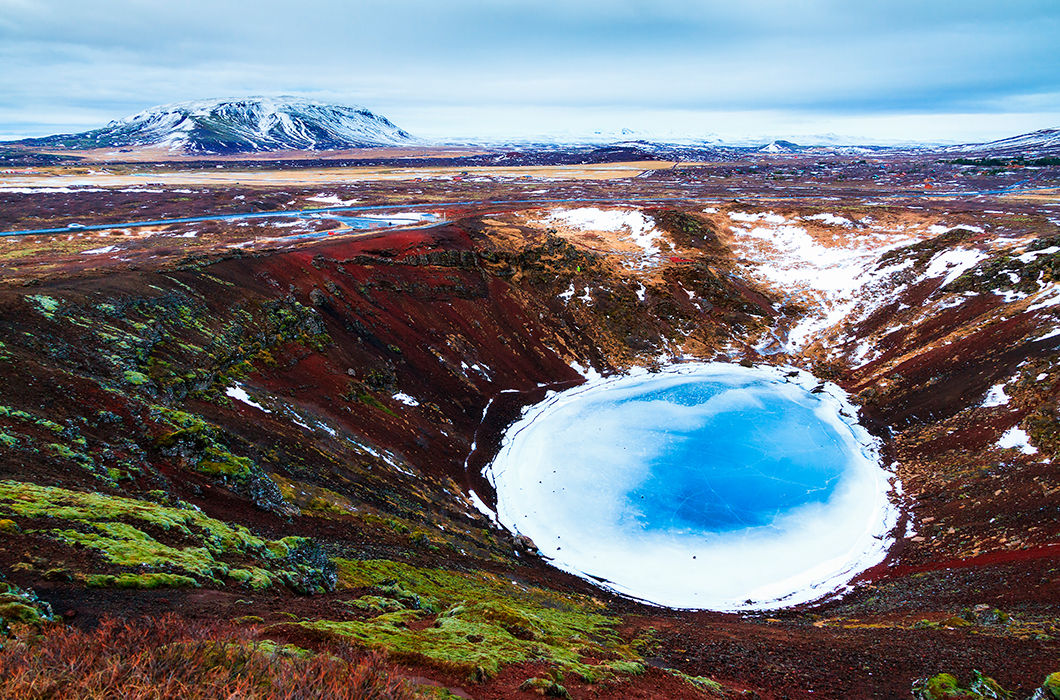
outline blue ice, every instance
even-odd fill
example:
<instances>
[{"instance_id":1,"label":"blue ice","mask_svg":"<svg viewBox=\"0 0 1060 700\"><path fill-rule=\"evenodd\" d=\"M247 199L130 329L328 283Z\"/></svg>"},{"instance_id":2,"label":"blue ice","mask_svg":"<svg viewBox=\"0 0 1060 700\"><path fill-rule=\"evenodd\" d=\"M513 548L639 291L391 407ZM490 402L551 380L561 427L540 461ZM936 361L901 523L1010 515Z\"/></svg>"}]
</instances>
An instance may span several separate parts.
<instances>
[{"instance_id":1,"label":"blue ice","mask_svg":"<svg viewBox=\"0 0 1060 700\"><path fill-rule=\"evenodd\" d=\"M768 401L704 416L694 425L671 429L663 423L641 437L666 446L655 456L647 460L645 477L624 496L629 517L645 530L697 530L715 532L771 525L780 514L811 503L826 503L849 462L848 449L833 426L822 421L807 402L771 395ZM638 397L622 399L622 403L663 401L682 406L697 406L730 387L706 381L646 393ZM744 392L770 394L768 386L741 387Z\"/></svg>"}]
</instances>

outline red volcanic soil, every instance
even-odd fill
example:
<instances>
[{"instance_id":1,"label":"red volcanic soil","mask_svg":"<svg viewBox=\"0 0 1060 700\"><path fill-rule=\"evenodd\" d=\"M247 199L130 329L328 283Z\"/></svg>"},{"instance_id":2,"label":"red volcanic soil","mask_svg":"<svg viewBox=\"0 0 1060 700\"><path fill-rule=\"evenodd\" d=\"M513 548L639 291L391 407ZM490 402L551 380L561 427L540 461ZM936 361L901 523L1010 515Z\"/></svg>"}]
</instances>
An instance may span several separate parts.
<instances>
[{"instance_id":1,"label":"red volcanic soil","mask_svg":"<svg viewBox=\"0 0 1060 700\"><path fill-rule=\"evenodd\" d=\"M210 242L192 258L181 251L129 261L80 260L80 252L48 272L4 258L0 304L0 403L0 432L18 439L0 449L0 478L167 503L188 502L215 519L244 525L262 537L309 536L333 559L384 559L435 571L491 574L519 586L593 597L616 626L607 650L635 648L646 670L590 684L567 672L561 684L575 697L666 698L703 696L673 671L718 681L717 697L908 697L914 680L947 671L966 681L976 668L1025 697L1059 666L1060 492L1055 465L1040 458L1055 447L1049 422L1060 388L1056 341L1039 340L1053 313L1006 306L1000 294L988 293L879 337L875 359L858 367L836 354L763 358L749 348L788 309L776 292L753 282L693 206L651 210L681 248L650 275L643 302L636 293L642 281L613 260L502 212L510 206L468 207L438 227L314 241L271 250L233 250ZM465 497L470 488L489 502L491 493L479 474L522 407L581 380L573 362L607 372L650 361L675 348L693 348L700 357L806 365L850 391L904 486L904 518L888 561L865 573L840 597L771 614L742 615L666 610L623 599L549 567L528 544L494 528ZM349 601L370 595L397 601L397 581L307 594L281 586L258 590L204 578L199 587L140 590L86 587L84 575L134 571L46 534L57 527L52 515L20 519L0 544L0 570L9 582L34 591L73 624L90 628L104 615L154 616L171 611L196 620L256 617L270 638L324 651L335 640L294 624L302 620L364 621L371 617ZM395 672L473 698L536 697L520 688L528 677L549 677L556 668L539 660L503 665L496 676L478 679L421 657L394 654ZM936 281L909 284L894 301L851 330L858 339L884 331L902 305L921 306L940 292ZM18 224L82 216L90 201L78 195L70 212L48 212L47 199L19 203ZM724 166L717 164L701 171L654 174L644 187L664 195ZM1037 457L995 447L1000 433L1018 423L1034 433ZM217 451L253 462L252 476L219 475ZM1005 407L981 407L986 389L1004 381L1013 402ZM420 634L435 629L441 613L421 611L401 629ZM137 194L116 201L115 221L141 205ZM591 303L560 297L570 284L591 289ZM227 397L224 390L239 384L261 408ZM183 206L164 195L149 211L170 214ZM263 207L303 196L264 191ZM231 193L214 191L209 205L226 211ZM265 566L243 554L232 566ZM159 540L177 536L142 526ZM183 425L173 411L199 418Z\"/></svg>"}]
</instances>

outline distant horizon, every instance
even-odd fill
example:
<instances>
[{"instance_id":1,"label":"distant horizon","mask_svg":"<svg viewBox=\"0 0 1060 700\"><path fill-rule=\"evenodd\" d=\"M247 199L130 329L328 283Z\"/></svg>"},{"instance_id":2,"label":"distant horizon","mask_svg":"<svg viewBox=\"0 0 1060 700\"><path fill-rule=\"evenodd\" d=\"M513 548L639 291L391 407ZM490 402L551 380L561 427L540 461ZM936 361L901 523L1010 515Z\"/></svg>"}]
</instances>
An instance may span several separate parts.
<instances>
[{"instance_id":1,"label":"distant horizon","mask_svg":"<svg viewBox=\"0 0 1060 700\"><path fill-rule=\"evenodd\" d=\"M368 104L314 95L283 93L190 98L149 105L95 122L76 122L28 128L10 133L2 131L6 125L0 124L0 143L90 131L150 109L188 103L202 102L292 98L367 109L388 119L424 145L493 145L547 143L566 144L602 144L643 141L680 145L712 145L738 147L769 144L775 141L787 141L806 146L857 146L950 145L988 142L1043 130L1060 128L1058 122L1048 123L1041 115L1004 115L1003 124L990 129L966 128L966 138L953 138L953 122L963 119L971 123L981 123L983 115L906 115L888 118L882 122L946 123L951 138L934 137L914 138L866 133L854 134L831 131L764 131L769 114L721 113L718 126L737 121L745 124L749 119L762 125L757 133L720 132L716 129L699 134L666 127L659 113L649 117L664 126L660 129L617 127L610 129L592 129L593 124L616 118L605 110L587 110L573 115L584 122L581 128L561 128L533 133L497 132L492 134L442 133L436 122L421 129L410 128L402 119ZM709 121L711 113L701 114L677 113L679 123L695 118ZM815 124L837 126L836 119L816 121L805 116L803 126ZM459 109L442 110L453 123L461 123ZM419 110L410 110L411 117ZM861 123L873 123L863 118Z\"/></svg>"},{"instance_id":2,"label":"distant horizon","mask_svg":"<svg viewBox=\"0 0 1060 700\"><path fill-rule=\"evenodd\" d=\"M836 133L842 141L872 145L979 143L1060 125L1060 5L1053 0L953 0L850 3L839 0L757 0L752 3L669 0L576 0L556 5L517 0L397 0L387 4L305 0L296 11L280 0L259 0L251 14L240 4L199 0L171 3L112 0L105 9L75 0L0 0L0 138L11 139L84 131L151 106L211 95L294 95L368 107L419 138L435 141L587 140L602 132L652 140L715 139L731 142L789 140L799 143Z\"/></svg>"}]
</instances>

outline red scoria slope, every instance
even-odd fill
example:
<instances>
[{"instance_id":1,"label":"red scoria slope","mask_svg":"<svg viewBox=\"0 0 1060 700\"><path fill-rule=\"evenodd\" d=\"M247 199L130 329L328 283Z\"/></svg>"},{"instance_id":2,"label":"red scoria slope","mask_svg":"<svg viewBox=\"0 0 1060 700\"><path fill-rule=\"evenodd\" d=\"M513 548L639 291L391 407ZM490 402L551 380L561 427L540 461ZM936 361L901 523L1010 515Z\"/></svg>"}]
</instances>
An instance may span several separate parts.
<instances>
[{"instance_id":1,"label":"red scoria slope","mask_svg":"<svg viewBox=\"0 0 1060 700\"><path fill-rule=\"evenodd\" d=\"M469 489L490 498L477 471L520 406L581 380L572 363L613 371L684 346L710 359L731 346L760 361L745 341L775 322L774 294L746 277L703 217L691 211L653 211L691 263L667 264L654 272L642 303L637 281L603 256L524 223L473 216L430 229L316 242L283 250L180 262L165 259L79 275L70 273L0 290L0 526L0 572L23 591L31 589L69 622L89 628L104 615L154 616L170 610L192 619L240 619L260 636L315 650L346 643L389 650L396 672L468 697L535 697L535 689L583 697L660 698L754 694L765 697L902 697L917 677L979 669L1027 695L1057 664L1056 468L1037 461L992 452L991 415L972 412L986 388L1015 372L1053 372L1056 347L1030 341L1038 316L1013 316L946 345L933 344L938 332L971 324L985 309L971 304L880 345L885 354L859 369L809 353L805 361L857 394L913 500L917 528L845 598L768 616L665 611L618 598L548 567L529 546L492 527L467 499ZM1022 414L1040 412L1055 400L1058 384L1019 389ZM561 298L571 283L591 289L591 304ZM999 542L991 518L1000 518L1011 535ZM110 499L69 505L90 492ZM54 490L18 491L27 482Z\"/></svg>"}]
</instances>

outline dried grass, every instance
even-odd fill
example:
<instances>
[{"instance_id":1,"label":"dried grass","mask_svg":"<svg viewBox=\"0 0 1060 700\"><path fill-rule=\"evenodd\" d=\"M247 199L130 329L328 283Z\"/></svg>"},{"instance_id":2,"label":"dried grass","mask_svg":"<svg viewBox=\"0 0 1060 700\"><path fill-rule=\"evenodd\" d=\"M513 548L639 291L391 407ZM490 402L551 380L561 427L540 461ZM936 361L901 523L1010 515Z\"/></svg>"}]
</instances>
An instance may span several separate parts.
<instances>
[{"instance_id":1,"label":"dried grass","mask_svg":"<svg viewBox=\"0 0 1060 700\"><path fill-rule=\"evenodd\" d=\"M184 700L227 700L261 698L284 700L404 700L416 697L405 681L393 675L382 656L341 647L324 654L301 653L255 639L253 628L189 622L173 614L155 620L127 622L107 618L92 632L60 625L48 625L39 631L27 626L0 642L0 698L50 700L73 698L88 700L155 700L177 698Z\"/></svg>"}]
</instances>

